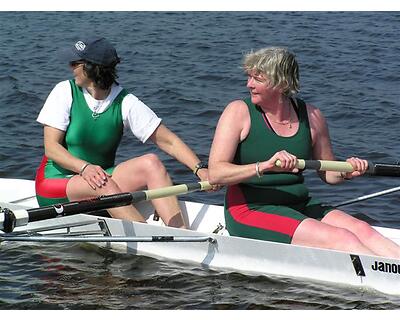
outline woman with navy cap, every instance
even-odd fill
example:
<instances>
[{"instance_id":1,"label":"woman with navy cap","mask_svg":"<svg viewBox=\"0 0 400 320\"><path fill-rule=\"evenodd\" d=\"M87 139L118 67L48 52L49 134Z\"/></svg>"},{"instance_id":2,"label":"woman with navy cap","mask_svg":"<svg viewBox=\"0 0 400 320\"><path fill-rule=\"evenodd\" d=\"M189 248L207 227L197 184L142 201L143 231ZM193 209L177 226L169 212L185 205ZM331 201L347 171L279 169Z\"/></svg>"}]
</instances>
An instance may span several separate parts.
<instances>
[{"instance_id":1,"label":"woman with navy cap","mask_svg":"<svg viewBox=\"0 0 400 320\"><path fill-rule=\"evenodd\" d=\"M121 140L124 128L129 128L136 137L144 143L150 139L161 149L188 167L202 180L207 180L208 174L206 167L189 147L176 135L161 123L161 119L148 107L136 97L121 87L116 81L116 66L120 60L114 47L104 38L77 41L64 55L70 66L73 73L73 80L59 82L49 95L37 119L44 127L44 140L45 154L36 175L36 190L38 203L42 206L124 192L130 192L144 188L151 189L170 186L172 182L163 164L155 154L146 154L115 165L116 151ZM154 207L166 225L177 227L185 227L176 196L153 200ZM111 216L117 218L145 222L133 205L108 209Z\"/></svg>"}]
</instances>

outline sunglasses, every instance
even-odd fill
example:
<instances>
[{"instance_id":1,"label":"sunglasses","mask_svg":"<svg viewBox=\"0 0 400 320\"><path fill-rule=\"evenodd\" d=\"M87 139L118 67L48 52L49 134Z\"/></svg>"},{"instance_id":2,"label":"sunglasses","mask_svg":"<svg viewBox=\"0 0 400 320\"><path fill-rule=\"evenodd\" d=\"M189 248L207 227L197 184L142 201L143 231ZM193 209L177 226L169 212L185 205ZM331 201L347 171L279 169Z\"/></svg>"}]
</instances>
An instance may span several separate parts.
<instances>
[{"instance_id":1,"label":"sunglasses","mask_svg":"<svg viewBox=\"0 0 400 320\"><path fill-rule=\"evenodd\" d=\"M69 65L74 68L80 66L78 65L84 64L84 61L73 61L69 62Z\"/></svg>"}]
</instances>

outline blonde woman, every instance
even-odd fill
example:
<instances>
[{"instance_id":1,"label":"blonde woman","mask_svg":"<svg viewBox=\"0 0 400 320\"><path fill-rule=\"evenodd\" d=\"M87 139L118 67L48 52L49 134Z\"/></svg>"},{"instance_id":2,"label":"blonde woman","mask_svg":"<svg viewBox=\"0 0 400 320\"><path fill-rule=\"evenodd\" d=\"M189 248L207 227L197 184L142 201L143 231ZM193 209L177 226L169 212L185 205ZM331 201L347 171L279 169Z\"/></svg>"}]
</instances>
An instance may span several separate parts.
<instances>
[{"instance_id":1,"label":"blonde woman","mask_svg":"<svg viewBox=\"0 0 400 320\"><path fill-rule=\"evenodd\" d=\"M400 258L400 247L382 236L367 224L331 206L325 206L310 196L302 174L295 167L297 159L311 159L334 160L327 124L320 110L295 97L299 90L299 68L294 54L283 48L270 47L245 55L243 66L247 76L247 86L250 97L244 100L237 100L228 104L219 119L210 153L209 166L210 183L228 185L225 200L225 216L228 230L231 235L292 244ZM322 180L330 184L337 184L364 174L368 165L367 161L353 157L346 160L355 168L353 173L324 172L319 174ZM281 160L282 168L275 167L276 160Z\"/></svg>"}]
</instances>

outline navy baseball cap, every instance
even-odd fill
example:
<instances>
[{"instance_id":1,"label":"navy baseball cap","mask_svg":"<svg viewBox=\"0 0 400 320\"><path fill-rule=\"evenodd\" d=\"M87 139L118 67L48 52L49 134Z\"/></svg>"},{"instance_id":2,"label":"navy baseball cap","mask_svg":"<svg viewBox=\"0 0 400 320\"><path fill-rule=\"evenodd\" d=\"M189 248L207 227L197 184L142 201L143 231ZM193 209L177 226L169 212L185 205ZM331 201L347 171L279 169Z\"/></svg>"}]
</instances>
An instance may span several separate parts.
<instances>
[{"instance_id":1,"label":"navy baseball cap","mask_svg":"<svg viewBox=\"0 0 400 320\"><path fill-rule=\"evenodd\" d=\"M114 65L120 62L120 60L115 49L111 43L104 38L91 38L77 41L74 45L61 53L61 57L65 60L69 62L83 60L96 64L107 66Z\"/></svg>"}]
</instances>

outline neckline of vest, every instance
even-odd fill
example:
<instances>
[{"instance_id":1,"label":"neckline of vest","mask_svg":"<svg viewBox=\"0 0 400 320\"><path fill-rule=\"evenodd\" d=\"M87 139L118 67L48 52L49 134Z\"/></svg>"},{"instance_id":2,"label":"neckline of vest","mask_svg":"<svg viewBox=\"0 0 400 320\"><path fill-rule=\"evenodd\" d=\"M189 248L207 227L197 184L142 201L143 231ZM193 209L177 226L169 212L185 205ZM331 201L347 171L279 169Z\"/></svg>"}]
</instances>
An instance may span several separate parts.
<instances>
[{"instance_id":1,"label":"neckline of vest","mask_svg":"<svg viewBox=\"0 0 400 320\"><path fill-rule=\"evenodd\" d=\"M287 136L283 136L278 134L273 128L266 114L260 106L258 105L253 104L255 107L261 114L266 125L268 130L275 135L280 138L288 139L289 138L293 138L299 134L301 130L301 123L302 125L300 114L300 108L295 104L293 99L289 98L293 109L298 119L298 126L297 130L293 135Z\"/></svg>"}]
</instances>

